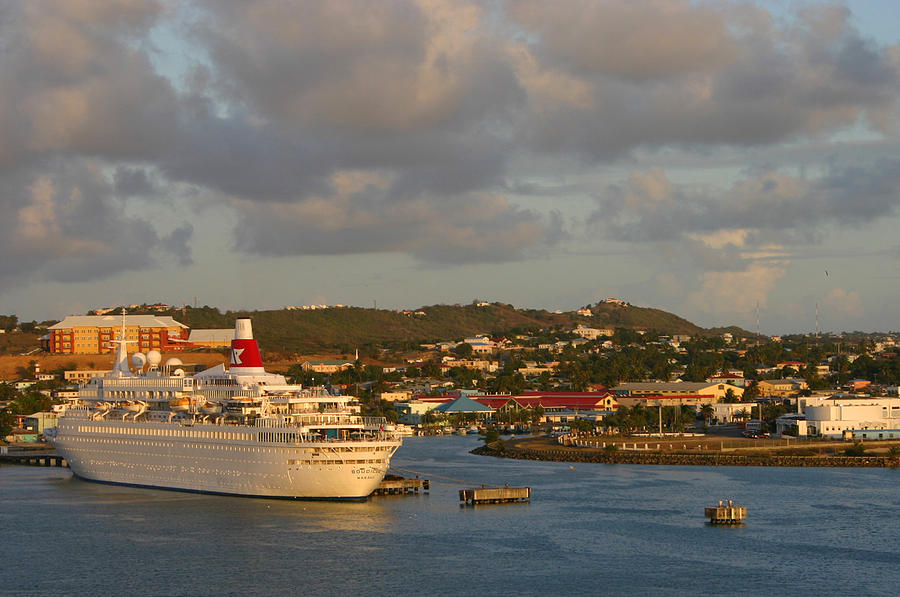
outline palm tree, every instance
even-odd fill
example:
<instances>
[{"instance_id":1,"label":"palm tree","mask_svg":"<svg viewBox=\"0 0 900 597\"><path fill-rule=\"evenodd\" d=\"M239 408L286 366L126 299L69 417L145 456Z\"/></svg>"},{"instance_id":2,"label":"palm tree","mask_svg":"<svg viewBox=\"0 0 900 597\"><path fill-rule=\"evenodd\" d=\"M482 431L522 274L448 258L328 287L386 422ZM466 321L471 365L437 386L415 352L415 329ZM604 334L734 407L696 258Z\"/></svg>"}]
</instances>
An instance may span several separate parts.
<instances>
[{"instance_id":1,"label":"palm tree","mask_svg":"<svg viewBox=\"0 0 900 597\"><path fill-rule=\"evenodd\" d=\"M715 413L714 407L710 404L703 404L700 410L700 414L704 417L706 422L706 426L709 426L712 418Z\"/></svg>"}]
</instances>

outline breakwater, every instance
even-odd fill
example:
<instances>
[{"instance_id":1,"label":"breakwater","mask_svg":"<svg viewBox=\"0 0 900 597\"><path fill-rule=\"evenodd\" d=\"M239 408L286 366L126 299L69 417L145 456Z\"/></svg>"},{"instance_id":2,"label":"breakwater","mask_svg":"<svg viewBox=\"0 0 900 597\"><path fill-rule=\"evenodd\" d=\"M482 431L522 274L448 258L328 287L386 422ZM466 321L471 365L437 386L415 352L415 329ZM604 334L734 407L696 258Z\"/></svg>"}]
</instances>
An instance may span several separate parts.
<instances>
[{"instance_id":1,"label":"breakwater","mask_svg":"<svg viewBox=\"0 0 900 597\"><path fill-rule=\"evenodd\" d=\"M495 444L490 446L481 446L471 451L475 454L525 460L553 461L579 463L655 465L720 466L812 467L899 467L898 459L887 456L810 456L759 454L718 454L714 453L692 454L611 450L595 450L585 449L575 450L524 448L508 445L501 448Z\"/></svg>"}]
</instances>

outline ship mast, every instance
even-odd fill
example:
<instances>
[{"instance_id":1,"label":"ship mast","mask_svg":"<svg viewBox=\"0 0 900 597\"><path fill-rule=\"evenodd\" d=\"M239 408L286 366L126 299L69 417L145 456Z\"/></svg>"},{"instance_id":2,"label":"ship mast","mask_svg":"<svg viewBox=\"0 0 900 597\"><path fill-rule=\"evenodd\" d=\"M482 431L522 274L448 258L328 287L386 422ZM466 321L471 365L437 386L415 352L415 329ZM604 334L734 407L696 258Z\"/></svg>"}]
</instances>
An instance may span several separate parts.
<instances>
[{"instance_id":1,"label":"ship mast","mask_svg":"<svg viewBox=\"0 0 900 597\"><path fill-rule=\"evenodd\" d=\"M128 365L126 344L129 342L126 338L126 310L123 306L122 311L122 323L118 341L113 339L112 343L118 345L116 351L116 361L111 374L116 377L131 377L133 374Z\"/></svg>"}]
</instances>

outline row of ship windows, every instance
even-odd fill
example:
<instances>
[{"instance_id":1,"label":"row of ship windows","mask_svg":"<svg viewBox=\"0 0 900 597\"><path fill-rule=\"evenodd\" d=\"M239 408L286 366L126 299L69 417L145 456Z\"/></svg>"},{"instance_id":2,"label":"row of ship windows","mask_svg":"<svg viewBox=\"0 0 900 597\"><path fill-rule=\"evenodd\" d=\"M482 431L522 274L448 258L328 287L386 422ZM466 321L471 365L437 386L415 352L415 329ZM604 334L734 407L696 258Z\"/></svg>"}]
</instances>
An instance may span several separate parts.
<instances>
[{"instance_id":1,"label":"row of ship windows","mask_svg":"<svg viewBox=\"0 0 900 597\"><path fill-rule=\"evenodd\" d=\"M276 442L285 443L296 443L298 440L297 433L264 432L260 432L258 435L258 441L276 443Z\"/></svg>"},{"instance_id":2,"label":"row of ship windows","mask_svg":"<svg viewBox=\"0 0 900 597\"><path fill-rule=\"evenodd\" d=\"M77 428L80 433L107 433L112 434L169 437L192 438L218 439L252 441L254 434L219 431L212 431L189 429L163 429L139 428L105 427L84 425Z\"/></svg>"},{"instance_id":3,"label":"row of ship windows","mask_svg":"<svg viewBox=\"0 0 900 597\"><path fill-rule=\"evenodd\" d=\"M78 425L78 433L101 433L123 435L135 435L142 436L214 439L253 441L253 434L221 431L211 431L191 429L163 429L141 428L104 427L88 425ZM262 432L258 434L257 441L264 442L286 442L290 443L297 442L297 435L293 433ZM356 448L339 446L328 448L335 452L353 452ZM390 450L390 446L377 446L372 448L376 451L385 451Z\"/></svg>"},{"instance_id":4,"label":"row of ship windows","mask_svg":"<svg viewBox=\"0 0 900 597\"><path fill-rule=\"evenodd\" d=\"M124 445L136 447L162 447L173 448L176 444L162 444L155 442L149 442L125 440L98 438L73 437L71 441L97 443L111 445ZM185 444L184 447L197 449L201 448L209 450L258 453L271 451L269 449L234 445L216 445L212 446L201 444ZM383 463L384 459L357 459L323 460L318 459L314 460L287 460L288 464L376 464ZM148 453L147 456L154 456L159 454Z\"/></svg>"}]
</instances>

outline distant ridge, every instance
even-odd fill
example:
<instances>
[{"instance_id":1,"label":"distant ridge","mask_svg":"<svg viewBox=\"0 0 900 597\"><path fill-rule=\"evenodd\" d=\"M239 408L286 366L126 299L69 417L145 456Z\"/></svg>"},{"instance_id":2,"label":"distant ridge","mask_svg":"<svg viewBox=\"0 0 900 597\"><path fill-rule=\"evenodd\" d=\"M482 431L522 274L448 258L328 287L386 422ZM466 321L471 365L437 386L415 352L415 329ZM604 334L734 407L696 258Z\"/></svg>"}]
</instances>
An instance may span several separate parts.
<instances>
[{"instance_id":1,"label":"distant ridge","mask_svg":"<svg viewBox=\"0 0 900 597\"><path fill-rule=\"evenodd\" d=\"M412 349L423 343L455 340L481 333L505 336L546 329L569 330L580 324L588 327L639 330L666 335L712 335L718 332L706 330L676 315L658 309L603 302L591 306L593 317L583 316L574 311L561 313L538 309L518 309L506 303L474 303L466 305L432 305L404 312L355 307L336 307L305 310L289 309L254 311L220 311L213 307L174 309L163 312L193 328L230 328L237 317L252 317L255 334L264 350L309 353L325 349L351 353L357 347L380 345ZM726 328L733 333L741 328ZM741 335L750 336L749 332L739 331ZM144 312L139 308L130 312Z\"/></svg>"}]
</instances>

